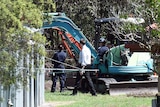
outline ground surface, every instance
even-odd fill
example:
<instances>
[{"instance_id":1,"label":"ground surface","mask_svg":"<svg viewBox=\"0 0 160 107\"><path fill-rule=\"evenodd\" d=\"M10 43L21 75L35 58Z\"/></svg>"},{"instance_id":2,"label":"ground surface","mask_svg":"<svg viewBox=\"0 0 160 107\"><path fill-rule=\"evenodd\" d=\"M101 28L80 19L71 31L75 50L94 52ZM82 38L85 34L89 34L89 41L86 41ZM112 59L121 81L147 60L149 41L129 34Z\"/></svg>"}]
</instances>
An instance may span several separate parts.
<instances>
[{"instance_id":1,"label":"ground surface","mask_svg":"<svg viewBox=\"0 0 160 107\"><path fill-rule=\"evenodd\" d=\"M46 102L42 105L39 107L58 107L66 105L69 105L76 102L72 101L54 101L52 102ZM46 78L45 85L45 89L46 91L50 91L52 83L53 82L49 79L51 78L47 76ZM59 82L57 82L57 90L59 90ZM147 106L139 106L142 107L149 107Z\"/></svg>"},{"instance_id":2,"label":"ground surface","mask_svg":"<svg viewBox=\"0 0 160 107\"><path fill-rule=\"evenodd\" d=\"M64 101L62 102L58 101L60 102L56 101L58 102L46 102L41 106L39 107L56 107L64 105L68 105L74 103L73 101L69 101L65 102Z\"/></svg>"},{"instance_id":3,"label":"ground surface","mask_svg":"<svg viewBox=\"0 0 160 107\"><path fill-rule=\"evenodd\" d=\"M46 102L42 105L39 107L56 107L64 105L68 105L75 102L71 101L64 102L63 100L63 102L59 101L54 101L52 102ZM45 82L45 89L46 91L50 91L52 83L52 82L49 77L45 77L47 78ZM57 90L59 90L59 82L57 82Z\"/></svg>"}]
</instances>

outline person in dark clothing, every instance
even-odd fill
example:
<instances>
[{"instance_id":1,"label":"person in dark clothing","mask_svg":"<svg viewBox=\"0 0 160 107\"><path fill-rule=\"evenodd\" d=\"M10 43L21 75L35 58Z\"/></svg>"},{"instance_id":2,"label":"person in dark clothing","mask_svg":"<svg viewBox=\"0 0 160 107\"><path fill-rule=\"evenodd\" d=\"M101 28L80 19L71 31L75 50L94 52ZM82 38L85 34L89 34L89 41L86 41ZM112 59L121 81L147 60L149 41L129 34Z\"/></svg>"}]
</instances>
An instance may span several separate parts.
<instances>
[{"instance_id":1,"label":"person in dark clothing","mask_svg":"<svg viewBox=\"0 0 160 107\"><path fill-rule=\"evenodd\" d=\"M104 38L100 38L99 45L100 43L100 47L98 49L98 53L99 59L103 59L103 55L106 54L104 53L110 49L104 44L106 44L106 40Z\"/></svg>"},{"instance_id":2,"label":"person in dark clothing","mask_svg":"<svg viewBox=\"0 0 160 107\"><path fill-rule=\"evenodd\" d=\"M66 75L64 70L56 70L55 72L54 70L51 76L52 82L51 92L55 92L56 88L56 83L59 77L60 83L60 92L64 91L65 85ZM59 51L54 54L53 59L56 60L51 62L54 64L54 68L66 69L65 68L65 67L62 63L64 63L64 62L66 58L66 54L63 50L63 46L64 45L60 44L58 46ZM59 62L63 62L61 63Z\"/></svg>"},{"instance_id":3,"label":"person in dark clothing","mask_svg":"<svg viewBox=\"0 0 160 107\"><path fill-rule=\"evenodd\" d=\"M76 95L77 93L78 88L80 87L80 83L82 79L82 78L84 75L86 79L90 89L90 94L91 92L92 96L96 96L96 91L93 84L92 80L90 76L90 72L88 71L83 71L86 69L90 69L91 67L91 52L89 48L85 45L85 40L83 39L81 39L80 42L82 49L79 54L79 59L78 63L79 61L79 67L82 69L78 72L77 73L76 81L72 94L70 95Z\"/></svg>"}]
</instances>

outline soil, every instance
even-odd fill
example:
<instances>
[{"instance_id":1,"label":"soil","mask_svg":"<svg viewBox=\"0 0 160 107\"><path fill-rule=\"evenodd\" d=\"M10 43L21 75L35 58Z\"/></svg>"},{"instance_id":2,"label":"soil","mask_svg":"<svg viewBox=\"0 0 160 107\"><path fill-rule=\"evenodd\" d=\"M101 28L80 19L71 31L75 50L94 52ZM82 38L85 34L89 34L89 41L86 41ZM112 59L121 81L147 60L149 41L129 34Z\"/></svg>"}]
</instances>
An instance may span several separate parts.
<instances>
[{"instance_id":1,"label":"soil","mask_svg":"<svg viewBox=\"0 0 160 107\"><path fill-rule=\"evenodd\" d=\"M61 102L59 101L53 102L55 101L51 102L47 102L45 103L40 107L56 107L64 105L68 105L74 103L74 101L70 101L64 102L65 101Z\"/></svg>"},{"instance_id":2,"label":"soil","mask_svg":"<svg viewBox=\"0 0 160 107\"><path fill-rule=\"evenodd\" d=\"M66 101L68 102L64 101L63 102L61 101L55 101L51 102L46 102L41 106L39 107L56 107L64 105L68 105L74 103L74 101ZM47 74L46 76L45 85L45 89L46 91L50 91L52 83L51 79L50 81L50 76L49 78ZM59 90L59 82L57 82L57 90Z\"/></svg>"},{"instance_id":3,"label":"soil","mask_svg":"<svg viewBox=\"0 0 160 107\"><path fill-rule=\"evenodd\" d=\"M45 80L45 89L46 91L50 91L51 90L52 82L51 80ZM58 81L57 83L56 88L56 90L59 90L60 85Z\"/></svg>"}]
</instances>

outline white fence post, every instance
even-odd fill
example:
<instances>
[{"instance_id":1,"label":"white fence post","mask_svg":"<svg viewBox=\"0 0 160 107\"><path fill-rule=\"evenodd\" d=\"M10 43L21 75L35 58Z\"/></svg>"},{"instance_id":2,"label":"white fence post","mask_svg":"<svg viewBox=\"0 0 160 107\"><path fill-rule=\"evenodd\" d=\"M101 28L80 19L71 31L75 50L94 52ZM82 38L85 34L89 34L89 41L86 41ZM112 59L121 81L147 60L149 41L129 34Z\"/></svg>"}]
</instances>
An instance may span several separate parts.
<instances>
[{"instance_id":1,"label":"white fence post","mask_svg":"<svg viewBox=\"0 0 160 107\"><path fill-rule=\"evenodd\" d=\"M44 95L45 91L44 87L45 79L45 71L44 66L45 62L45 58L43 57L39 58L41 57L38 55L37 56L37 62L40 61L44 62L43 63L40 67L40 65L38 66L37 64L37 68L34 68L34 60L33 47L32 49L32 53L31 57L29 54L26 56L22 56L18 62L18 64L16 70L16 75L20 73L21 73L23 78L26 78L27 84L27 86L23 87L17 80L17 84L19 84L19 86L18 88L13 85L10 88L6 89L1 85L0 86L0 99L2 100L0 103L0 107L8 107L8 101L10 98L11 103L13 103L13 106L10 107L37 107L41 106L44 102ZM21 57L18 54L20 54L20 50L19 53L17 52L17 57ZM34 71L36 70L37 72ZM33 77L35 76L35 78ZM35 72L35 75L34 74Z\"/></svg>"}]
</instances>

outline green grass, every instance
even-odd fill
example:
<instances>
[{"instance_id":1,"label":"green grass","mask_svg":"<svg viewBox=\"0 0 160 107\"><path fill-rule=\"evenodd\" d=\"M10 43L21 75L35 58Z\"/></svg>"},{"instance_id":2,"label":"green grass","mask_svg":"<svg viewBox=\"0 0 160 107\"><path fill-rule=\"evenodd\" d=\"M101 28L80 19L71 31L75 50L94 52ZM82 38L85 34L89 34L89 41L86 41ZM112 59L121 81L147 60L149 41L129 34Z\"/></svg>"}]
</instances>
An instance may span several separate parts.
<instances>
[{"instance_id":1,"label":"green grass","mask_svg":"<svg viewBox=\"0 0 160 107\"><path fill-rule=\"evenodd\" d=\"M45 101L48 102L53 102L53 104L57 102L61 103L61 105L57 107L150 107L152 106L152 99L154 99L154 97L137 97L117 96L113 96L98 94L98 96L91 96L91 94L89 93L80 93L80 92L75 96L71 96L72 91L66 91L62 93L58 92L53 93L46 91L45 94ZM67 104L63 105L62 104L65 103L67 102L71 104ZM54 106L56 107L58 106Z\"/></svg>"}]
</instances>

